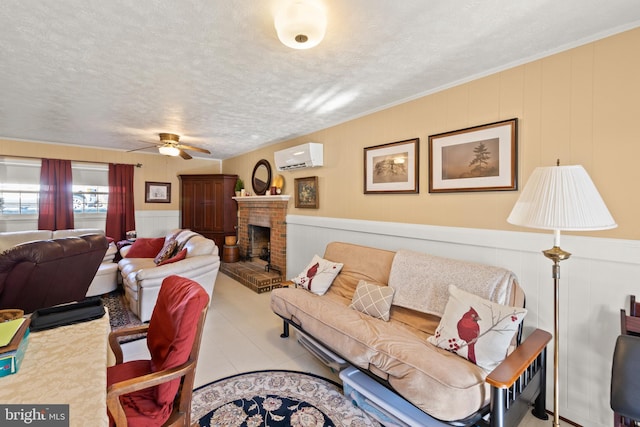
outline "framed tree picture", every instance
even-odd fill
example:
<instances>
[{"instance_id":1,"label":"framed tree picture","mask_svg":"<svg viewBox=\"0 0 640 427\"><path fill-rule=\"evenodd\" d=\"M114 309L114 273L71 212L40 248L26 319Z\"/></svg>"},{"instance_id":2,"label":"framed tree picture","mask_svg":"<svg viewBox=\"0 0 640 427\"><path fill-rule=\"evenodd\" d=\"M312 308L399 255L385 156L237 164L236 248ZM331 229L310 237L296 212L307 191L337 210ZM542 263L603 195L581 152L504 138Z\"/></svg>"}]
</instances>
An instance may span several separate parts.
<instances>
[{"instance_id":1,"label":"framed tree picture","mask_svg":"<svg viewBox=\"0 0 640 427\"><path fill-rule=\"evenodd\" d=\"M317 209L319 207L318 184L318 176L311 176L313 177L295 178L294 182L295 190L295 208L313 208Z\"/></svg>"},{"instance_id":2,"label":"framed tree picture","mask_svg":"<svg viewBox=\"0 0 640 427\"><path fill-rule=\"evenodd\" d=\"M364 194L383 193L418 193L418 168L419 138L407 140L364 148Z\"/></svg>"},{"instance_id":3,"label":"framed tree picture","mask_svg":"<svg viewBox=\"0 0 640 427\"><path fill-rule=\"evenodd\" d=\"M429 193L484 191L517 190L517 118L459 130L429 136Z\"/></svg>"}]
</instances>

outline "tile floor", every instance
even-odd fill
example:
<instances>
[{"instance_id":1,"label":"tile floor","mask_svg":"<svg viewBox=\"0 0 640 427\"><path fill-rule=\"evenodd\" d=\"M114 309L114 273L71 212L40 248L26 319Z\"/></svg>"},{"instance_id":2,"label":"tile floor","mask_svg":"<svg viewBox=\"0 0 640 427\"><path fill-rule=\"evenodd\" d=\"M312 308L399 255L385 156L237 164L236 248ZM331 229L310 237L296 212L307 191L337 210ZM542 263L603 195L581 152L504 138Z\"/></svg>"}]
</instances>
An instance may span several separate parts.
<instances>
[{"instance_id":1,"label":"tile floor","mask_svg":"<svg viewBox=\"0 0 640 427\"><path fill-rule=\"evenodd\" d=\"M310 372L339 382L338 375L325 366L298 344L293 332L288 339L280 338L283 323L271 310L269 306L270 293L257 294L224 274L220 273L217 278L211 306L207 316L201 347L195 382L196 387L225 377L243 372L268 369L283 369ZM144 339L123 345L125 360L149 358ZM552 425L552 420L541 421L529 414L521 423L519 427L539 427Z\"/></svg>"}]
</instances>

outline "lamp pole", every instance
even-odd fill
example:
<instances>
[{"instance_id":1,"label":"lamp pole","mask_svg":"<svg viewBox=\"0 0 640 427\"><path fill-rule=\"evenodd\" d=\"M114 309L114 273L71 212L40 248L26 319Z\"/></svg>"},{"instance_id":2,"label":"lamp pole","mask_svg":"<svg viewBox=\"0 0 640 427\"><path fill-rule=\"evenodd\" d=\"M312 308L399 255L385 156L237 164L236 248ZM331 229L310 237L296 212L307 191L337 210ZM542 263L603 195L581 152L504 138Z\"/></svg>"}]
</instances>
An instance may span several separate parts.
<instances>
[{"instance_id":1,"label":"lamp pole","mask_svg":"<svg viewBox=\"0 0 640 427\"><path fill-rule=\"evenodd\" d=\"M553 248L542 252L545 256L553 261L552 274L554 282L554 402L553 427L559 427L559 301L560 261L568 259L572 254L563 250L559 246L560 231L555 229L555 244Z\"/></svg>"}]
</instances>

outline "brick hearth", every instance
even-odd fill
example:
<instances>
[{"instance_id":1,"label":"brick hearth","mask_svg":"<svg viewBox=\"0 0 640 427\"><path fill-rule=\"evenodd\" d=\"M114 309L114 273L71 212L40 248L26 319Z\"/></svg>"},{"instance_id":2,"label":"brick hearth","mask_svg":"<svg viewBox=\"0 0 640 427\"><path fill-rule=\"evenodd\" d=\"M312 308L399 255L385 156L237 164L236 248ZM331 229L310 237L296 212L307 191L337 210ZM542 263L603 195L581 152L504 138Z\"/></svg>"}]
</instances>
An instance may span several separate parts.
<instances>
[{"instance_id":1,"label":"brick hearth","mask_svg":"<svg viewBox=\"0 0 640 427\"><path fill-rule=\"evenodd\" d=\"M256 225L270 228L270 249L271 275L279 273L280 279L272 278L272 288L279 287L282 280L286 275L286 217L288 201L291 196L252 196L234 198L238 203L238 246L241 259L245 257L248 252L250 243L249 225ZM266 282L250 278L242 282L246 286L254 288L257 282L266 284ZM235 266L229 265L229 270L245 269L242 265ZM253 289L258 292L268 291L267 286L263 286L259 289Z\"/></svg>"}]
</instances>

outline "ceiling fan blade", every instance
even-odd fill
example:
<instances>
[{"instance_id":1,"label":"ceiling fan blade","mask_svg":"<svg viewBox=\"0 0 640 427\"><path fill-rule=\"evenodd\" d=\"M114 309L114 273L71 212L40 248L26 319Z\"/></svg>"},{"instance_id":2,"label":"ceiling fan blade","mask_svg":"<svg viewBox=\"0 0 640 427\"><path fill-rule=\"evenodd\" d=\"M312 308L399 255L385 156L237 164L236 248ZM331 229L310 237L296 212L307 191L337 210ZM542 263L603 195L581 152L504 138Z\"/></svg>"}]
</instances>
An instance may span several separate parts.
<instances>
[{"instance_id":1,"label":"ceiling fan blade","mask_svg":"<svg viewBox=\"0 0 640 427\"><path fill-rule=\"evenodd\" d=\"M204 149L197 147L192 146L183 144L179 143L181 144L176 145L181 149L185 149L199 152L209 154L211 154L209 150Z\"/></svg>"},{"instance_id":2,"label":"ceiling fan blade","mask_svg":"<svg viewBox=\"0 0 640 427\"><path fill-rule=\"evenodd\" d=\"M147 149L151 148L155 148L158 146L156 145L150 145L152 146L148 146L139 148L126 151L127 152L133 152Z\"/></svg>"},{"instance_id":3,"label":"ceiling fan blade","mask_svg":"<svg viewBox=\"0 0 640 427\"><path fill-rule=\"evenodd\" d=\"M186 152L181 149L180 148L179 156L186 160L192 159L192 156L190 155Z\"/></svg>"}]
</instances>

